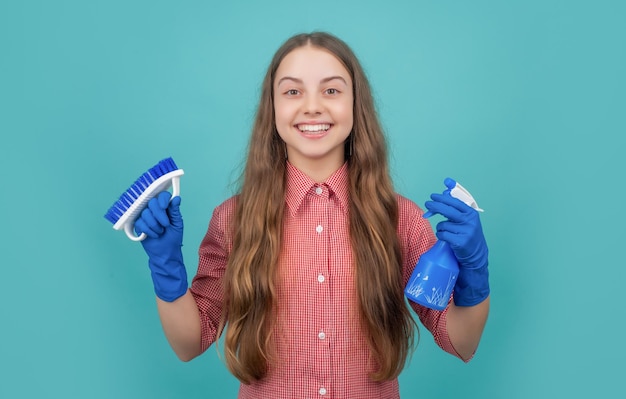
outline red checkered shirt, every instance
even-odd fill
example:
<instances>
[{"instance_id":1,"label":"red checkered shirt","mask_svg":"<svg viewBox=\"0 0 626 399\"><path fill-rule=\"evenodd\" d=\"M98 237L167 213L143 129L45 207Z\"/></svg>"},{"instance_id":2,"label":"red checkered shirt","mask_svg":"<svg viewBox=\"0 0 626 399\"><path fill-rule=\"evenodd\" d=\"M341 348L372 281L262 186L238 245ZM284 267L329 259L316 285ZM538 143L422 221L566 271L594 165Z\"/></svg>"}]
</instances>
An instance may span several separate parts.
<instances>
[{"instance_id":1,"label":"red checkered shirt","mask_svg":"<svg viewBox=\"0 0 626 399\"><path fill-rule=\"evenodd\" d=\"M354 284L354 266L352 260L348 221L348 176L346 163L323 184L317 183L288 163L283 249L280 259L275 332L272 336L279 362L269 365L266 378L248 385L240 384L239 399L350 398L399 398L398 379L382 382L374 382L367 376L371 369L370 355L364 331L360 328ZM198 271L192 282L191 291L195 298L200 312L202 329L202 351L206 350L216 339L216 333L222 308L222 299L220 285L232 246L232 238L226 233L235 208L236 196L227 200L215 209L207 233L200 246ZM429 223L422 216L422 210L410 200L398 195L399 214L398 233L402 250L403 277L406 284L419 257L434 244L435 238ZM437 344L447 352L458 356L449 339L446 328L446 311L431 310L411 302L413 308L424 326L432 333Z\"/></svg>"}]
</instances>

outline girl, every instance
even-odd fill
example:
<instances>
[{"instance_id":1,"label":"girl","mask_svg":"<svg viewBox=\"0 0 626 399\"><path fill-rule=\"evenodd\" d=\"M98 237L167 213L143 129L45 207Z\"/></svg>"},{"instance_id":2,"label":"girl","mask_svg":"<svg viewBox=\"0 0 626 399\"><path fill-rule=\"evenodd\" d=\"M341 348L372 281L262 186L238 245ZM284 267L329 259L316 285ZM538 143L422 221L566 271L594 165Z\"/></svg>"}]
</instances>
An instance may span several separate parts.
<instances>
[{"instance_id":1,"label":"girl","mask_svg":"<svg viewBox=\"0 0 626 399\"><path fill-rule=\"evenodd\" d=\"M399 398L398 377L412 348L416 326L402 292L418 259L436 240L419 206L394 192L388 169L385 139L376 114L368 81L355 55L343 41L326 33L299 34L287 40L274 56L264 80L239 194L215 208L207 233L200 246L198 271L189 290L181 252L183 227L179 196L171 200L167 191L154 198L135 224L137 233L145 232L150 237L142 242L149 259L162 325L169 342L181 360L187 361L201 354L224 333L226 365L241 382L239 398ZM433 195L426 208L451 220L438 224L438 238L449 240L461 262L458 289L444 312L410 304L442 349L468 362L478 345L488 314L487 251L476 211L446 193Z\"/></svg>"}]
</instances>

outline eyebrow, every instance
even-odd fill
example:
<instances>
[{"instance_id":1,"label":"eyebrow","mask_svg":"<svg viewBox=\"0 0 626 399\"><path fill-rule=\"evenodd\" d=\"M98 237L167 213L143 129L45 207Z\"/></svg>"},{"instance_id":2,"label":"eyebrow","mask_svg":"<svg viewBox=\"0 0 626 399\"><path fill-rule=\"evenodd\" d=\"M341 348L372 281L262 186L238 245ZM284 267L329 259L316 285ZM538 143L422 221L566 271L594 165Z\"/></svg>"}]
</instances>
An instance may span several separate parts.
<instances>
[{"instance_id":1,"label":"eyebrow","mask_svg":"<svg viewBox=\"0 0 626 399\"><path fill-rule=\"evenodd\" d=\"M319 82L322 83L326 83L333 80L340 80L346 85L348 85L345 79L341 76L337 75L338 76L332 76L324 78ZM284 81L288 81L286 80L292 81L299 84L302 84L303 82L302 80L294 77L287 76L282 78L277 82L277 86L278 86Z\"/></svg>"}]
</instances>

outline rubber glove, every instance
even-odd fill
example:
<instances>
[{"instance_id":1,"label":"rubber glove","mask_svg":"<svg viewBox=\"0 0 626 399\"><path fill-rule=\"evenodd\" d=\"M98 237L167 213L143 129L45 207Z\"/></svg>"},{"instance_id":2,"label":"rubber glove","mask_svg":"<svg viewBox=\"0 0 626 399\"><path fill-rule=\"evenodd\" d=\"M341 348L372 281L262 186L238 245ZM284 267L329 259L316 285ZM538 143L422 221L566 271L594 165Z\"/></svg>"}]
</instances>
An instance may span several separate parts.
<instances>
[{"instance_id":1,"label":"rubber glove","mask_svg":"<svg viewBox=\"0 0 626 399\"><path fill-rule=\"evenodd\" d=\"M168 302L172 302L186 293L188 286L187 275L182 256L183 220L180 211L181 198L177 196L171 199L171 192L165 191L150 200L147 207L142 212L140 216L135 222L135 230L137 234L146 233L147 237L141 242L149 258L148 264L150 269L156 295L161 299Z\"/></svg>"},{"instance_id":2,"label":"rubber glove","mask_svg":"<svg viewBox=\"0 0 626 399\"><path fill-rule=\"evenodd\" d=\"M437 224L436 229L436 235L438 239L448 242L454 253L459 263L459 272L454 290L454 303L459 306L473 306L488 298L490 292L488 278L488 249L482 228L478 212L474 209L460 200L451 196L449 191L457 184L452 178L446 178L444 183L448 189L441 194L435 193L431 195L431 201L426 201L425 206L430 214L440 214L448 219Z\"/></svg>"}]
</instances>

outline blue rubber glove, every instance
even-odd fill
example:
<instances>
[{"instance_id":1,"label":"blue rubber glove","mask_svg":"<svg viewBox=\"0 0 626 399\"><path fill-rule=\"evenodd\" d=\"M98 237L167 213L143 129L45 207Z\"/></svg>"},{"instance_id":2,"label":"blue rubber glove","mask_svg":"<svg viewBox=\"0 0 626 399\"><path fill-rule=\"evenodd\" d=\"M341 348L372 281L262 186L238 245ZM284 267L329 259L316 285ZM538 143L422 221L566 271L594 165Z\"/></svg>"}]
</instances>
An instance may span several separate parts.
<instances>
[{"instance_id":1,"label":"blue rubber glove","mask_svg":"<svg viewBox=\"0 0 626 399\"><path fill-rule=\"evenodd\" d=\"M177 196L170 201L171 192L165 191L149 201L148 205L135 222L135 230L137 234L146 233L147 237L141 242L149 258L149 265L156 295L161 299L168 302L172 302L186 293L188 288L187 275L182 256L183 220L180 211L181 198Z\"/></svg>"},{"instance_id":2,"label":"blue rubber glove","mask_svg":"<svg viewBox=\"0 0 626 399\"><path fill-rule=\"evenodd\" d=\"M440 214L448 219L437 224L436 235L438 239L448 242L454 253L459 263L459 272L454 291L454 301L457 306L473 306L488 298L490 292L488 278L488 249L482 229L478 212L460 200L451 196L449 191L457 184L453 179L447 178L444 183L448 189L441 194L436 193L431 195L432 201L426 201L425 206L431 214Z\"/></svg>"}]
</instances>

